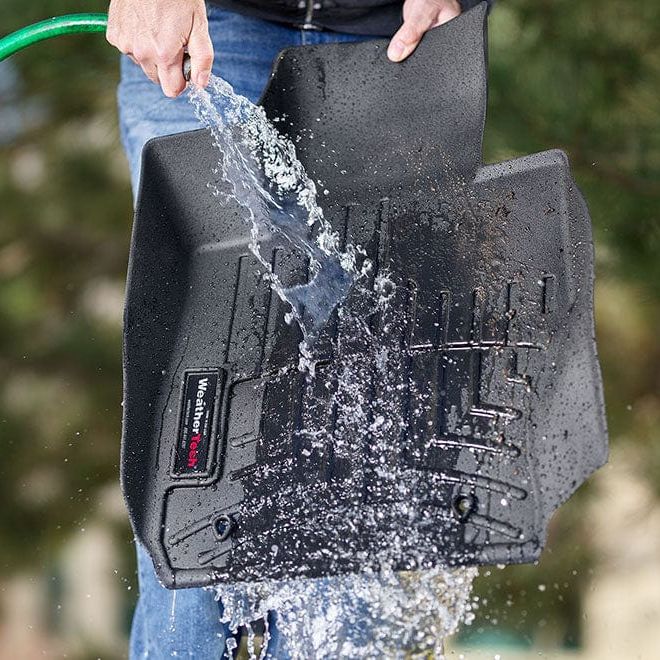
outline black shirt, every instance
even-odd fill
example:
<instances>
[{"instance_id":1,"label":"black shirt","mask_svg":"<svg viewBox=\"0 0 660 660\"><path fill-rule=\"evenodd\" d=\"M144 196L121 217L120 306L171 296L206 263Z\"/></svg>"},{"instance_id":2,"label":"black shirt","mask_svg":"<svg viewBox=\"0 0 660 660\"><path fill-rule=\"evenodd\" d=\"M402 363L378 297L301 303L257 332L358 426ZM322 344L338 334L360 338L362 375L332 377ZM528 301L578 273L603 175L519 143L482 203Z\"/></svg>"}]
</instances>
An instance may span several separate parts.
<instances>
[{"instance_id":1,"label":"black shirt","mask_svg":"<svg viewBox=\"0 0 660 660\"><path fill-rule=\"evenodd\" d=\"M393 35L402 23L402 0L216 0L212 0L213 4L241 14L282 23L304 29L317 30L328 30L353 34L360 34L386 37ZM459 0L464 12L478 4L480 0ZM490 5L495 0L486 0Z\"/></svg>"}]
</instances>

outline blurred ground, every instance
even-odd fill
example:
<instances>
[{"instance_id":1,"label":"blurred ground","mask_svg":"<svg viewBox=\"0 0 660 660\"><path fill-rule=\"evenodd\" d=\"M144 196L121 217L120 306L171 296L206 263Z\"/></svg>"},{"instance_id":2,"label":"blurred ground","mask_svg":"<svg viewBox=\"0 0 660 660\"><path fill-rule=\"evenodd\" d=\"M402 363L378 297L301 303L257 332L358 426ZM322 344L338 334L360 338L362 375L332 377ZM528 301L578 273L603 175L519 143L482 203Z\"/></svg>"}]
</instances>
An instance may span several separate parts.
<instances>
[{"instance_id":1,"label":"blurred ground","mask_svg":"<svg viewBox=\"0 0 660 660\"><path fill-rule=\"evenodd\" d=\"M78 36L35 46L0 67L0 452L0 659L123 657L135 593L132 545L117 481L121 408L121 311L132 212L128 176L119 145L115 110L116 56L100 36ZM539 566L484 570L475 588L480 604L476 620L451 643L449 658L578 658L582 660L657 659L660 640L660 344L658 340L660 277L660 5L653 3L500 0L490 23L490 103L485 153L490 162L558 146L566 149L591 209L597 246L597 332L605 382L612 444L612 460L554 518L547 549ZM105 3L52 0L34 3L4 0L0 6L0 35L49 15L106 9Z\"/></svg>"}]
</instances>

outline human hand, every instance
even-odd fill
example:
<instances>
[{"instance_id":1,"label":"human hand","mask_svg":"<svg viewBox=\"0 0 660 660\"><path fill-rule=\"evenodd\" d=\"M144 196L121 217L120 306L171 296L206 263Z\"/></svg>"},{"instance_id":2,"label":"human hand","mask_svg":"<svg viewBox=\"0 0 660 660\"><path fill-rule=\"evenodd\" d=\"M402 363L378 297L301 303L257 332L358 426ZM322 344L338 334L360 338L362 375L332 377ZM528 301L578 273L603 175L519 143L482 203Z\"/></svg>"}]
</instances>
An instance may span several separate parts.
<instances>
[{"instance_id":1,"label":"human hand","mask_svg":"<svg viewBox=\"0 0 660 660\"><path fill-rule=\"evenodd\" d=\"M113 45L139 65L152 82L160 84L164 93L170 97L177 97L187 87L182 68L185 47L191 59L191 81L204 88L208 83L214 58L213 48L209 34L204 0L111 0L106 38Z\"/></svg>"},{"instance_id":2,"label":"human hand","mask_svg":"<svg viewBox=\"0 0 660 660\"><path fill-rule=\"evenodd\" d=\"M388 47L387 54L389 59L394 62L400 62L407 58L415 49L426 32L460 15L461 9L458 0L405 0L403 8L403 24L393 37Z\"/></svg>"}]
</instances>

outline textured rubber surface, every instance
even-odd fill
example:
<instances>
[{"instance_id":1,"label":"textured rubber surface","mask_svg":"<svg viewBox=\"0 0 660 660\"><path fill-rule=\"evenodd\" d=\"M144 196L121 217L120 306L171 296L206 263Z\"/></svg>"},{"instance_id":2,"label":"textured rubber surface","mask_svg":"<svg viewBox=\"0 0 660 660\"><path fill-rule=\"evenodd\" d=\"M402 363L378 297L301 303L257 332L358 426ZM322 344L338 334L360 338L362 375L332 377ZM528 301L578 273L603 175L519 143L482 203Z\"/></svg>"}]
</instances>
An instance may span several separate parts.
<instances>
[{"instance_id":1,"label":"textured rubber surface","mask_svg":"<svg viewBox=\"0 0 660 660\"><path fill-rule=\"evenodd\" d=\"M593 253L589 215L562 152L550 151L495 165L481 165L481 146L486 104L485 5L480 6L427 35L412 58L398 66L386 61L386 41L292 49L281 54L262 102L269 116L287 118L279 125L297 140L298 153L311 176L331 192L322 200L326 216L344 239L364 246L375 265L372 278L386 272L397 285L391 313L397 315L396 338L406 357L397 367L402 388L390 402L406 422L392 433L387 453L371 455L368 435L353 438L354 454L346 459L309 447L298 431L311 421L341 435L323 387L323 369L362 351L360 341L333 342L341 326L335 315L317 348L319 386L310 394L297 367L298 330L284 322L285 307L262 279L257 263L247 248L249 233L237 209L219 207L206 186L219 157L206 130L153 140L144 150L142 183L132 241L125 321L125 413L122 449L122 483L135 533L151 554L162 582L173 588L225 581L356 571L365 555L388 536L405 539L407 521L394 514L396 492L373 487L375 461L421 474L419 493L429 525L416 536L415 545L392 550L400 568L447 562L457 564L529 562L539 557L551 513L606 459L607 444L600 376L594 341L592 305ZM306 265L274 238L261 245L285 284L306 281ZM358 501L378 511L384 536L342 519L340 506ZM332 509L322 516L297 509L297 491L332 488ZM388 322L379 311L365 319L376 340ZM344 305L360 311L360 298L350 296Z\"/></svg>"}]
</instances>

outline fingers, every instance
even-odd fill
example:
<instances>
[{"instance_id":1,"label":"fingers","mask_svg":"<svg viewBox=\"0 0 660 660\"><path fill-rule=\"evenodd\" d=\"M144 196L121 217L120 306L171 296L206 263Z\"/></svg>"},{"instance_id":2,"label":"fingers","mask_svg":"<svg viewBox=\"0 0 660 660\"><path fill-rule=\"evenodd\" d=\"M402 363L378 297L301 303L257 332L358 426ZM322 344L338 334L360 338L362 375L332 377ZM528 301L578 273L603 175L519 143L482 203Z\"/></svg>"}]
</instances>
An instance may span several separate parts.
<instances>
[{"instance_id":1,"label":"fingers","mask_svg":"<svg viewBox=\"0 0 660 660\"><path fill-rule=\"evenodd\" d=\"M193 83L200 87L206 87L208 84L213 64L214 56L213 46L209 35L207 19L205 14L195 17L188 44L188 53L191 59L191 74L190 78Z\"/></svg>"},{"instance_id":2,"label":"fingers","mask_svg":"<svg viewBox=\"0 0 660 660\"><path fill-rule=\"evenodd\" d=\"M158 54L156 63L159 81L164 94L171 98L175 98L183 92L186 86L186 82L183 75L183 60L184 52L182 44L177 50L165 51Z\"/></svg>"},{"instance_id":3,"label":"fingers","mask_svg":"<svg viewBox=\"0 0 660 660\"><path fill-rule=\"evenodd\" d=\"M461 10L457 0L406 0L404 7L404 22L400 29L394 35L389 45L387 53L389 59L394 62L400 62L407 58L415 49L427 31L444 23L459 15Z\"/></svg>"},{"instance_id":4,"label":"fingers","mask_svg":"<svg viewBox=\"0 0 660 660\"><path fill-rule=\"evenodd\" d=\"M124 0L111 0L106 38L109 42L139 65L150 80L161 86L165 95L172 98L179 96L187 86L182 69L185 45L189 45L193 64L193 80L202 85L207 85L212 64L213 49L208 32L205 4L202 0L183 2L176 0Z\"/></svg>"},{"instance_id":5,"label":"fingers","mask_svg":"<svg viewBox=\"0 0 660 660\"><path fill-rule=\"evenodd\" d=\"M132 56L129 55L137 64L141 66L142 70L149 79L149 80L155 84L160 85L160 83L157 66L151 63L142 63Z\"/></svg>"},{"instance_id":6,"label":"fingers","mask_svg":"<svg viewBox=\"0 0 660 660\"><path fill-rule=\"evenodd\" d=\"M388 48L387 55L390 60L394 62L400 62L407 58L414 50L419 43L423 35L431 26L431 22L426 20L422 21L416 18L415 20L407 20L395 34L390 43Z\"/></svg>"},{"instance_id":7,"label":"fingers","mask_svg":"<svg viewBox=\"0 0 660 660\"><path fill-rule=\"evenodd\" d=\"M119 50L125 53L136 63L140 65L145 74L152 82L161 86L164 94L169 97L174 98L181 94L186 85L182 69L184 49L180 41L168 44L166 41L158 45L137 45L132 52L126 47L118 46Z\"/></svg>"}]
</instances>

